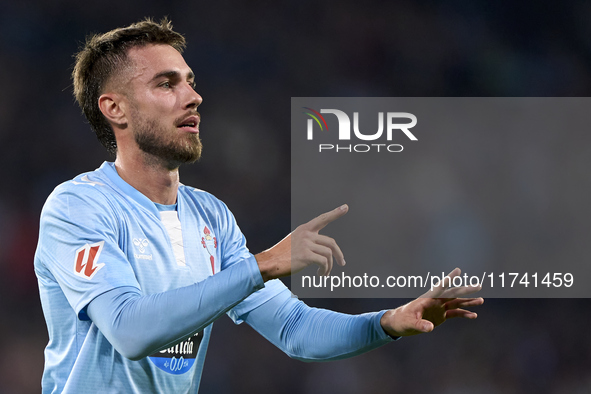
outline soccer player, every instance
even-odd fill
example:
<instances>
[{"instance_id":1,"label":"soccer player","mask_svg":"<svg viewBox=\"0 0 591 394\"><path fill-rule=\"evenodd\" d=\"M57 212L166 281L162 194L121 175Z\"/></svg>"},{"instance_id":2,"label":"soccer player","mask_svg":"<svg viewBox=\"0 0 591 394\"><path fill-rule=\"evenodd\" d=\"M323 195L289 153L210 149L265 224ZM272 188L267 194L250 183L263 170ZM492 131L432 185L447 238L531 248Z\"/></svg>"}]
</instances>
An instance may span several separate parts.
<instances>
[{"instance_id":1,"label":"soccer player","mask_svg":"<svg viewBox=\"0 0 591 394\"><path fill-rule=\"evenodd\" d=\"M77 56L73 76L75 97L102 144L117 156L115 161L58 186L47 199L41 217L39 242L35 257L35 268L50 339L45 350L45 368L42 380L43 393L197 393L213 322L226 313L237 323L245 321L292 358L310 361L342 359L371 350L401 336L431 331L435 326L452 317L476 318L476 314L462 308L482 304L482 298L454 298L463 293L442 287L397 309L353 316L309 307L294 297L278 278L315 264L323 276L331 272L333 259L344 266L344 256L335 241L318 233L324 226L348 212L346 204L301 226L269 250L252 256L230 210L210 193L180 184L178 166L198 160L201 150L198 107L203 100L195 90L194 76L181 54L186 42L165 19L159 23L148 20L91 37Z\"/></svg>"}]
</instances>

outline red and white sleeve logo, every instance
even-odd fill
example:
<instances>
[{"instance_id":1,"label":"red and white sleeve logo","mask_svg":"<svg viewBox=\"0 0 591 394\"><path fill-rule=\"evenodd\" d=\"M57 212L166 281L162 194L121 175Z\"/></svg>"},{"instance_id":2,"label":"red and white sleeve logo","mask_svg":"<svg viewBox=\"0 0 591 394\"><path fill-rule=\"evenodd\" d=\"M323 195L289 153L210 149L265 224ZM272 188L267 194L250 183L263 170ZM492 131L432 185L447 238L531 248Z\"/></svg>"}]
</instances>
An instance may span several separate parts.
<instances>
[{"instance_id":1,"label":"red and white sleeve logo","mask_svg":"<svg viewBox=\"0 0 591 394\"><path fill-rule=\"evenodd\" d=\"M91 279L105 264L103 263L99 264L95 264L99 257L104 245L104 241L92 244L87 244L76 251L75 257L74 272L76 275L86 279Z\"/></svg>"}]
</instances>

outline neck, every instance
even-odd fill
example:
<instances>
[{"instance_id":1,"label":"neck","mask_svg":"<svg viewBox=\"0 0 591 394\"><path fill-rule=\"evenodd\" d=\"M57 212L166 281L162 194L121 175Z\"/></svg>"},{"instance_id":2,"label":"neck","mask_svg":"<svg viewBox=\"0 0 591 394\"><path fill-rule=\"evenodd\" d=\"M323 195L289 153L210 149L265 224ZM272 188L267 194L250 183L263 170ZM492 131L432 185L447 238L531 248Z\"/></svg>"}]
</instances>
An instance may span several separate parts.
<instances>
[{"instance_id":1,"label":"neck","mask_svg":"<svg viewBox=\"0 0 591 394\"><path fill-rule=\"evenodd\" d=\"M121 178L152 201L160 204L169 205L176 203L179 180L179 176L178 167L172 168L164 162L146 154L136 156L133 160L129 160L118 154L115 163L116 170Z\"/></svg>"}]
</instances>

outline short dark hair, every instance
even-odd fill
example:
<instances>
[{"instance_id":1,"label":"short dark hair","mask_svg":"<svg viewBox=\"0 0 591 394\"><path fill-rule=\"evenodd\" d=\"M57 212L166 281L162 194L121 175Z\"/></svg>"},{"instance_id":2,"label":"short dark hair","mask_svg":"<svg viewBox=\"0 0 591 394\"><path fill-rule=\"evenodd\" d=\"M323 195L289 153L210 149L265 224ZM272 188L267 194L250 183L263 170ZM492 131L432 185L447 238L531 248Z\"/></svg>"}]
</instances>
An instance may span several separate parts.
<instances>
[{"instance_id":1,"label":"short dark hair","mask_svg":"<svg viewBox=\"0 0 591 394\"><path fill-rule=\"evenodd\" d=\"M108 151L115 154L117 150L117 144L112 127L99 109L98 100L110 78L122 70L128 61L127 53L130 48L144 46L150 44L165 44L171 46L182 54L186 44L185 38L179 33L173 31L171 23L166 17L156 24L150 17L126 27L115 29L103 34L95 34L88 37L83 47L75 56L76 60L72 75L75 97L90 125L100 142L106 147Z\"/></svg>"}]
</instances>

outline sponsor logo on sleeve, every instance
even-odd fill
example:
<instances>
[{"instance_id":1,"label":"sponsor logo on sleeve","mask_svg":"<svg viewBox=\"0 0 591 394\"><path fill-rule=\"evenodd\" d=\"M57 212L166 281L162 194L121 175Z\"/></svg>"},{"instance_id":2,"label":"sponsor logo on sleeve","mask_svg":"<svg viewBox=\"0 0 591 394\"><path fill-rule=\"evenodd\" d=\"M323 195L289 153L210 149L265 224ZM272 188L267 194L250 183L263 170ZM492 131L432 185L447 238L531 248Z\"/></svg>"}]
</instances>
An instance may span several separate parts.
<instances>
[{"instance_id":1,"label":"sponsor logo on sleeve","mask_svg":"<svg viewBox=\"0 0 591 394\"><path fill-rule=\"evenodd\" d=\"M76 275L89 280L105 265L104 263L96 264L99 258L104 245L104 241L92 244L87 244L76 251L75 255L74 272Z\"/></svg>"}]
</instances>

